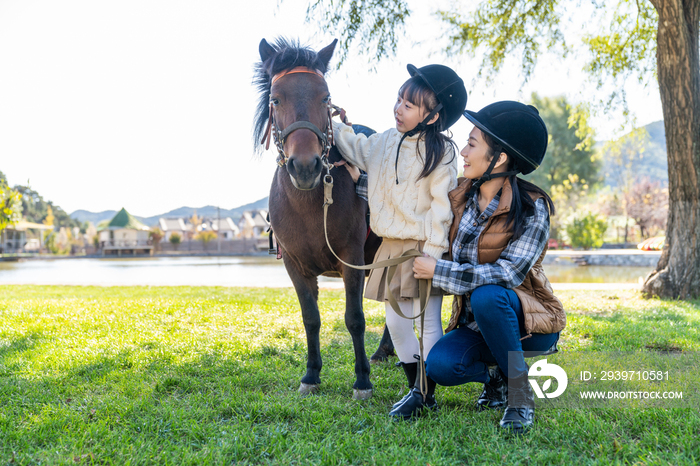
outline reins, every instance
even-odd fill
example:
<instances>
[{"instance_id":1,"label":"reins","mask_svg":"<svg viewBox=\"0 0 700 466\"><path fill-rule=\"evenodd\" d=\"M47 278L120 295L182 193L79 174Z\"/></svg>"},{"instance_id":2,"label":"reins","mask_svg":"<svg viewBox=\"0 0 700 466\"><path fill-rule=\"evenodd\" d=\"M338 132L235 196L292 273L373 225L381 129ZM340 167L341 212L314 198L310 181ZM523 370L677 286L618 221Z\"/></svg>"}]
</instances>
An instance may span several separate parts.
<instances>
[{"instance_id":1,"label":"reins","mask_svg":"<svg viewBox=\"0 0 700 466\"><path fill-rule=\"evenodd\" d=\"M369 270L383 268L387 268L386 281L386 291L390 305L395 312L404 319L413 320L420 318L421 328L419 338L419 380L421 393L425 402L427 394L427 375L425 370L423 338L425 313L432 288L432 280L418 279L419 285L419 301L421 310L418 315L411 317L406 316L402 311L391 289L390 284L397 270L397 266L411 259L424 256L418 249L411 249L403 252L400 256L362 266L353 265L344 261L336 254L331 245L328 236L327 219L328 207L333 204L332 190L333 186L333 180L329 169L323 179L324 187L324 232L327 245L332 254L345 266L358 270Z\"/></svg>"}]
</instances>

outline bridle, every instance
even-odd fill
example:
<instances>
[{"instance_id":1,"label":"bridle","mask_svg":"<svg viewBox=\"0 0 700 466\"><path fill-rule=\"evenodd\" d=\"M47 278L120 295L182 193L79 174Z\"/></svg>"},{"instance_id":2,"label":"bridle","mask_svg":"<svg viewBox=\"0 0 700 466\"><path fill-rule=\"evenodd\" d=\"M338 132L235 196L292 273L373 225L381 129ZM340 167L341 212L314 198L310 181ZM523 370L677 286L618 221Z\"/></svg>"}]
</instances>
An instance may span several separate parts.
<instances>
[{"instance_id":1,"label":"bridle","mask_svg":"<svg viewBox=\"0 0 700 466\"><path fill-rule=\"evenodd\" d=\"M296 121L291 124L282 130L277 127L274 116L274 105L270 99L268 123L261 144L265 144L266 151L270 147L270 142L273 138L278 152L277 162L279 167L283 167L289 158L284 150L284 145L287 138L292 132L301 129L306 129L312 131L317 137L321 143L322 147L321 161L328 170L328 156L333 144L333 131L331 123L333 106L329 97L327 105L327 122L325 132L309 121ZM271 81L271 86L277 81L283 77L291 74L302 73L314 74L325 80L321 71L301 66L280 73L274 76Z\"/></svg>"}]
</instances>

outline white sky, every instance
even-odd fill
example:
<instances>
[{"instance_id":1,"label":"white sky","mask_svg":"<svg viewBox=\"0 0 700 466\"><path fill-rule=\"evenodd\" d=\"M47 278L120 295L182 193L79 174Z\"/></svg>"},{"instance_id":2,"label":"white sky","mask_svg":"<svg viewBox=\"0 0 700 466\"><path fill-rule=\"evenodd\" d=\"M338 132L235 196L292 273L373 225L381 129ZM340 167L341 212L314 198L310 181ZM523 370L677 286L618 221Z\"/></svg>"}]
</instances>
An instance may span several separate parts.
<instances>
[{"instance_id":1,"label":"white sky","mask_svg":"<svg viewBox=\"0 0 700 466\"><path fill-rule=\"evenodd\" d=\"M307 0L284 0L279 8L276 0L117 0L0 0L0 167L12 185L26 183L69 213L78 209L97 211L126 207L133 215L152 216L182 206L218 205L228 209L266 197L276 164L271 150L254 159L252 148L252 124L257 95L251 83L254 63L259 59L258 44L263 37L271 41L279 35L296 38L318 50L333 40L331 32L315 33L316 25L303 24ZM398 87L407 79L406 64L442 63L453 67L465 80L469 94L468 108L476 110L498 99L527 100L533 90L543 96L567 95L573 103L593 95L595 86L587 82L580 63L542 59L534 77L524 88L515 73L504 72L495 85L472 87L477 61L448 59L439 51L443 27L428 14L440 3L413 1L409 2L414 12L397 58L383 61L372 74L365 59L357 57L327 76L334 104L345 107L352 121L382 131L393 125L392 107ZM663 118L656 83L644 88L635 85L625 89L640 126ZM600 140L611 137L622 116L613 114L597 118L592 122ZM471 127L464 119L452 129L461 148Z\"/></svg>"}]
</instances>

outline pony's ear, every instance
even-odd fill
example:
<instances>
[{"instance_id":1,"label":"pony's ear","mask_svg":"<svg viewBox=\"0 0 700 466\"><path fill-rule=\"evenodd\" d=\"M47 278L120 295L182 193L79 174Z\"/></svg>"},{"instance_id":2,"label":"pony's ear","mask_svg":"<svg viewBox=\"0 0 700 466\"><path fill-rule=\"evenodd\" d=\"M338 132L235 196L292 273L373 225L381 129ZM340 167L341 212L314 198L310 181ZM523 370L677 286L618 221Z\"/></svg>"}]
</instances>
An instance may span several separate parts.
<instances>
[{"instance_id":1,"label":"pony's ear","mask_svg":"<svg viewBox=\"0 0 700 466\"><path fill-rule=\"evenodd\" d=\"M338 41L336 38L332 43L324 48L318 52L318 56L321 61L325 66L327 68L331 58L334 52L335 47Z\"/></svg>"},{"instance_id":2,"label":"pony's ear","mask_svg":"<svg viewBox=\"0 0 700 466\"><path fill-rule=\"evenodd\" d=\"M267 61L270 57L274 55L275 51L267 42L263 37L259 45L259 52L263 63Z\"/></svg>"}]
</instances>

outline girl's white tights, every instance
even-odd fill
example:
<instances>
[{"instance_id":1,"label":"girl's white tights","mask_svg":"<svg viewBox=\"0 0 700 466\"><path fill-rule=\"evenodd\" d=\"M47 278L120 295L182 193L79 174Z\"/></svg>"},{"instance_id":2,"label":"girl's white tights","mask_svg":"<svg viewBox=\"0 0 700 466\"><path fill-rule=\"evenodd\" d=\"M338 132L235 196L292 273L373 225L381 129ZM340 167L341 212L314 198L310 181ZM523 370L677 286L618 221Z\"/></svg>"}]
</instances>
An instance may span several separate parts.
<instances>
[{"instance_id":1,"label":"girl's white tights","mask_svg":"<svg viewBox=\"0 0 700 466\"><path fill-rule=\"evenodd\" d=\"M418 361L413 356L419 354L419 342L414 329L414 324L420 335L420 318L409 320L402 317L396 313L388 302L385 304L386 314L386 322L397 354L401 362L408 363L414 363ZM428 301L424 321L423 343L424 353L423 357L426 358L430 350L443 334L441 319L442 296L431 296ZM420 302L418 298L398 301L400 309L405 316L414 316L420 314Z\"/></svg>"}]
</instances>

